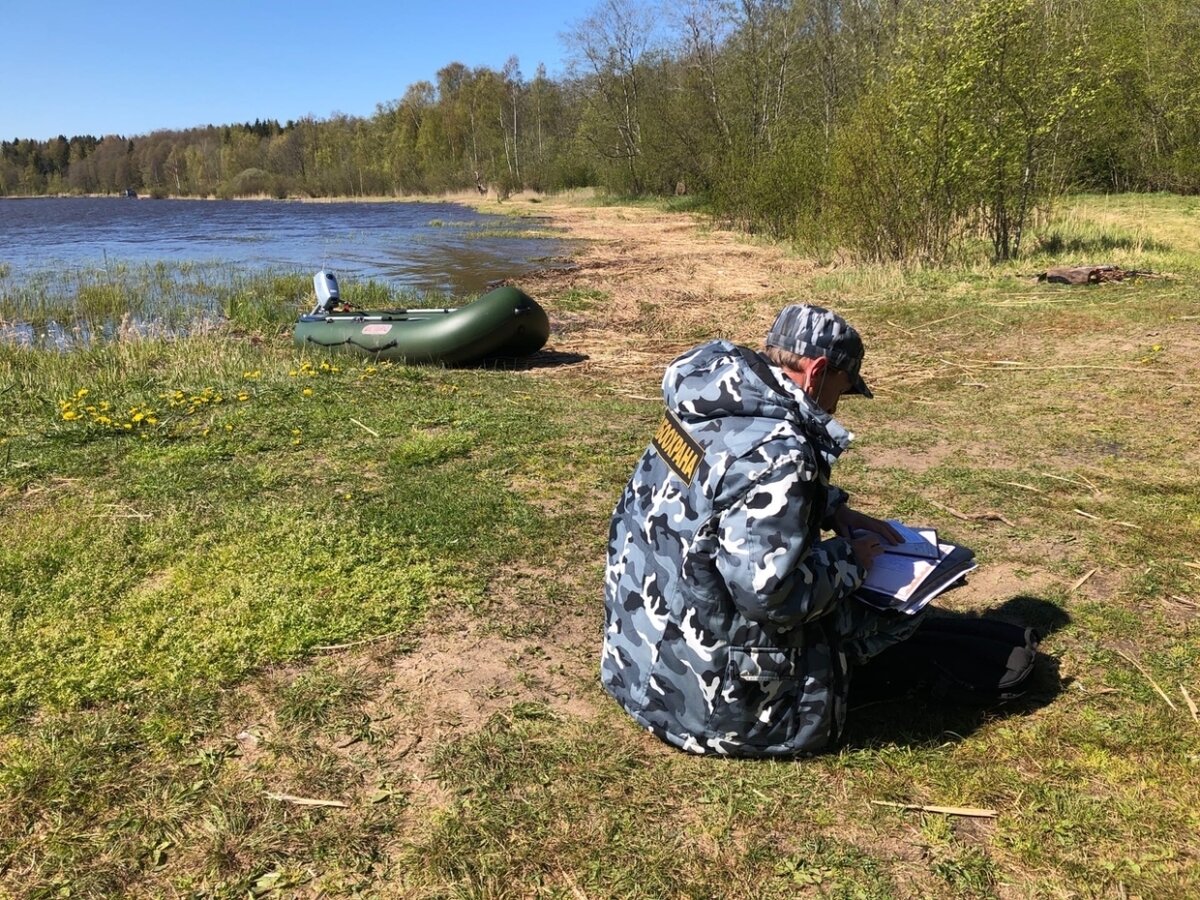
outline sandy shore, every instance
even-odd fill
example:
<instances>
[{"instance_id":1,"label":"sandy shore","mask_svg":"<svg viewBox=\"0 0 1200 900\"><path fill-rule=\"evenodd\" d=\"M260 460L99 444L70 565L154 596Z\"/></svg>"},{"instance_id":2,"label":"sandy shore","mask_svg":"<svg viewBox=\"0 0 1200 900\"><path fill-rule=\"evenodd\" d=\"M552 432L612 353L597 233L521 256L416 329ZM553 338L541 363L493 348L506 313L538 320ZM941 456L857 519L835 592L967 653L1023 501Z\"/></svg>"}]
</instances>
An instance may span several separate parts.
<instances>
[{"instance_id":1,"label":"sandy shore","mask_svg":"<svg viewBox=\"0 0 1200 900\"><path fill-rule=\"evenodd\" d=\"M572 264L564 269L546 270L520 282L549 309L552 321L550 351L587 357L582 366L586 371L624 370L609 376L657 381L666 362L691 345L719 336L757 346L779 307L801 294L804 282L818 270L812 262L790 255L784 247L753 242L743 234L716 228L707 218L687 213L668 213L640 206L594 206L545 197L532 209L573 243ZM474 202L470 205L485 212L530 212L530 207L519 198L502 204Z\"/></svg>"}]
</instances>

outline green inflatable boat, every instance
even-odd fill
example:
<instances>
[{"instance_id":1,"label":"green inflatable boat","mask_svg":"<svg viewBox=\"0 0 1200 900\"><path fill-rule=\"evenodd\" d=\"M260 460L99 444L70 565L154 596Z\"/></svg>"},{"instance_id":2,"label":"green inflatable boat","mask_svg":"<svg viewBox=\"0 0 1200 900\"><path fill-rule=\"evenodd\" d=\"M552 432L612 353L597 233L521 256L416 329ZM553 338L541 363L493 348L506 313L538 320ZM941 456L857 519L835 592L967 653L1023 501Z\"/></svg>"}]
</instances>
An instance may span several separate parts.
<instances>
[{"instance_id":1,"label":"green inflatable boat","mask_svg":"<svg viewBox=\"0 0 1200 900\"><path fill-rule=\"evenodd\" d=\"M323 271L313 277L318 303L311 313L300 316L294 331L294 345L358 354L372 358L418 364L465 365L496 357L520 357L535 353L544 346L549 336L549 322L545 312L531 297L515 287L499 287L462 308L383 310L379 311L339 310L341 303L335 276Z\"/></svg>"}]
</instances>

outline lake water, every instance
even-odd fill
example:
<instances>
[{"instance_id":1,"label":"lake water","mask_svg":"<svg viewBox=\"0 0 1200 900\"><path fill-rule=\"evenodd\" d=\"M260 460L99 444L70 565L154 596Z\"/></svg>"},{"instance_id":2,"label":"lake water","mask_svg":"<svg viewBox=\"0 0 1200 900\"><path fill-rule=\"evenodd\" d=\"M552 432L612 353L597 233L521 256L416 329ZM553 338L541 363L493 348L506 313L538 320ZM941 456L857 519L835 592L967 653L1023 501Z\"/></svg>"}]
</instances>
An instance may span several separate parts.
<instances>
[{"instance_id":1,"label":"lake water","mask_svg":"<svg viewBox=\"0 0 1200 900\"><path fill-rule=\"evenodd\" d=\"M0 199L0 271L10 283L49 270L96 268L118 263L226 263L239 268L310 273L326 267L340 278L368 278L420 292L435 291L453 295L482 292L489 283L548 266L565 252L563 244L535 220L482 214L463 206L449 203L139 200L108 198ZM531 229L545 232L531 238Z\"/></svg>"}]
</instances>

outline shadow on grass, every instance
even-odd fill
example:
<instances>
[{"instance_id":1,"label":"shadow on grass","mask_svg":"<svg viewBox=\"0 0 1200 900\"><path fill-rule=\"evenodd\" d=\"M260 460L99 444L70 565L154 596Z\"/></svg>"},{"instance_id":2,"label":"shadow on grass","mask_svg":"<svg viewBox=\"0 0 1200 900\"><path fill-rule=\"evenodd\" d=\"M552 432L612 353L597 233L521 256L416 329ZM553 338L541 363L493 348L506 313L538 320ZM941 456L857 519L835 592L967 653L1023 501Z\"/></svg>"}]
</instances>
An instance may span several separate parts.
<instances>
[{"instance_id":1,"label":"shadow on grass","mask_svg":"<svg viewBox=\"0 0 1200 900\"><path fill-rule=\"evenodd\" d=\"M965 738L985 723L1004 717L1025 715L1052 702L1065 687L1059 673L1058 659L1039 650L1021 697L1010 700L967 698L961 692L947 689L946 684L901 645L855 671L851 688L845 748L860 749L883 745L930 746ZM930 614L942 619L965 621L984 617L1034 629L1042 639L1068 624L1071 618L1058 606L1041 598L1021 595L977 615L935 610Z\"/></svg>"},{"instance_id":2,"label":"shadow on grass","mask_svg":"<svg viewBox=\"0 0 1200 900\"><path fill-rule=\"evenodd\" d=\"M1034 252L1055 255L1066 253L1097 253L1117 250L1143 252L1164 252L1171 249L1169 245L1150 238L1119 234L1104 233L1096 236L1069 236L1056 232L1052 232L1038 240Z\"/></svg>"},{"instance_id":3,"label":"shadow on grass","mask_svg":"<svg viewBox=\"0 0 1200 900\"><path fill-rule=\"evenodd\" d=\"M587 361L590 357L585 354L570 352L546 351L540 351L530 356L518 358L500 357L489 358L473 366L465 366L469 368L501 369L512 371L522 371L538 369L555 368L577 364Z\"/></svg>"}]
</instances>

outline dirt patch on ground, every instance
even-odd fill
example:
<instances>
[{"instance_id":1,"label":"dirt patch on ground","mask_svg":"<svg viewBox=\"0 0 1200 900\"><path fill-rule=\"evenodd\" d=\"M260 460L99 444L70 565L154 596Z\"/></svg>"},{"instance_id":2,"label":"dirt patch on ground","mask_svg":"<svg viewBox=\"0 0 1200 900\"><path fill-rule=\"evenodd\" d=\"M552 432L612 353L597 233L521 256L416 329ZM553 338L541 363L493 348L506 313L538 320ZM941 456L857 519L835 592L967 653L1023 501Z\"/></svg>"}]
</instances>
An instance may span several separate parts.
<instances>
[{"instance_id":1,"label":"dirt patch on ground","mask_svg":"<svg viewBox=\"0 0 1200 900\"><path fill-rule=\"evenodd\" d=\"M938 598L937 605L951 611L977 613L995 609L1014 597L1041 597L1049 587L1059 584L1058 580L1047 572L1006 562L996 562L983 567L970 574L965 584L950 591Z\"/></svg>"},{"instance_id":2,"label":"dirt patch on ground","mask_svg":"<svg viewBox=\"0 0 1200 900\"><path fill-rule=\"evenodd\" d=\"M553 222L580 242L570 270L549 270L523 282L540 298L558 325L548 351L582 356L581 368L595 372L620 368L625 379L661 376L662 365L700 340L720 335L739 342L758 344L778 309L780 296L798 292L801 280L814 272L813 262L791 257L782 247L748 244L738 233L709 229L697 218L636 207L597 207L579 208L547 206ZM601 293L606 299L581 312L559 304L560 299L579 290Z\"/></svg>"},{"instance_id":3,"label":"dirt patch on ground","mask_svg":"<svg viewBox=\"0 0 1200 900\"><path fill-rule=\"evenodd\" d=\"M856 448L862 460L871 468L896 468L915 473L922 473L941 464L957 453L956 449L947 444L935 444L920 448L894 448L874 447Z\"/></svg>"},{"instance_id":4,"label":"dirt patch on ground","mask_svg":"<svg viewBox=\"0 0 1200 900\"><path fill-rule=\"evenodd\" d=\"M233 692L222 719L227 723L211 740L212 748L235 748L236 778L263 783L268 794L334 799L367 810L383 792L405 798L414 825L451 799L438 782L434 757L457 739L480 732L494 718L521 704L536 704L567 717L589 720L596 716L600 694L596 676L602 621L600 602L584 603L583 585L573 592L574 602L553 604L535 586L564 576L556 572L499 573L492 582L483 610L465 610L446 601L432 611L418 634L368 639L318 651L306 662L272 669Z\"/></svg>"}]
</instances>

